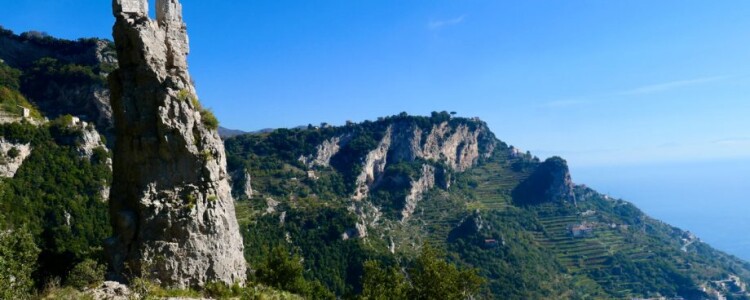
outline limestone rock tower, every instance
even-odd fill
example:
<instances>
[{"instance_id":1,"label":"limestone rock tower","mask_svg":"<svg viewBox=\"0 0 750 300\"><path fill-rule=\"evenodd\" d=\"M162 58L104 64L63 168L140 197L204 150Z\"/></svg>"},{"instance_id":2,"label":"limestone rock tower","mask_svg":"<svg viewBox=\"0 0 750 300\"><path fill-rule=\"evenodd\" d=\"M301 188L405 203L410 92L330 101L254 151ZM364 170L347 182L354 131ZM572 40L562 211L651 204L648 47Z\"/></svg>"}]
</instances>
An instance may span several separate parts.
<instances>
[{"instance_id":1,"label":"limestone rock tower","mask_svg":"<svg viewBox=\"0 0 750 300\"><path fill-rule=\"evenodd\" d=\"M111 261L112 278L125 281L130 276L144 276L166 286L177 287L200 287L209 282L245 283L246 263L226 168L225 151L212 116L200 106L187 69L188 39L182 16L182 7L178 0L156 0L156 21L148 18L148 0L113 0L113 10L116 21L113 32L120 67L110 75L111 99L115 123L116 141L113 153L114 168L110 202L110 212L114 235L105 242L106 251Z\"/></svg>"}]
</instances>

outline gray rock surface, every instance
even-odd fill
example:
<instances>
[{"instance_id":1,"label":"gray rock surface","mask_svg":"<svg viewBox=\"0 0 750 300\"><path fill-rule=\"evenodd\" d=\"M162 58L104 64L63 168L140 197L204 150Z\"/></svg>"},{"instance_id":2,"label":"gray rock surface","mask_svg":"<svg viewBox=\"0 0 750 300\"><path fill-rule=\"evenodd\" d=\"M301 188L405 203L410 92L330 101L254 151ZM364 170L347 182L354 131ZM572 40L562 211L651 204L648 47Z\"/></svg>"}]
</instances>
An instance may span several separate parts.
<instances>
[{"instance_id":1,"label":"gray rock surface","mask_svg":"<svg viewBox=\"0 0 750 300\"><path fill-rule=\"evenodd\" d=\"M420 159L427 161L441 162L453 172L462 172L477 164L480 158L490 156L495 148L495 138L486 126L480 125L473 128L466 124L452 124L444 122L431 127L427 132L413 124L395 123L388 128L376 148L369 152L365 157L362 170L356 179L355 191L351 197L355 202L350 210L358 216L360 221L357 225L356 236L346 232L346 238L363 237L367 235L366 227L375 225L380 216L379 210L365 201L372 189L377 187L383 178L387 165L404 161L413 161ZM401 212L403 223L415 212L418 203L426 192L438 185L446 189L450 187L450 172L432 165L424 164L418 177L409 179L411 187L404 201L405 207ZM317 162L321 152L326 153L322 157L328 160L339 150L334 145L335 139L324 143L318 147L317 157L309 156L307 162Z\"/></svg>"},{"instance_id":2,"label":"gray rock surface","mask_svg":"<svg viewBox=\"0 0 750 300\"><path fill-rule=\"evenodd\" d=\"M566 162L563 167L555 168L550 168L550 174L552 179L549 187L546 192L546 196L549 201L562 200L576 204L576 197L574 191L575 184L573 183L571 175Z\"/></svg>"},{"instance_id":3,"label":"gray rock surface","mask_svg":"<svg viewBox=\"0 0 750 300\"><path fill-rule=\"evenodd\" d=\"M412 182L410 190L406 197L404 207L401 213L402 215L402 222L408 219L414 212L417 206L417 204L425 192L431 189L435 186L435 167L425 164L422 167L422 171L418 180Z\"/></svg>"},{"instance_id":4,"label":"gray rock surface","mask_svg":"<svg viewBox=\"0 0 750 300\"><path fill-rule=\"evenodd\" d=\"M93 289L87 291L86 294L90 296L96 300L121 300L138 299L138 295L133 294L129 288L125 285L118 282L110 281L106 281L99 286Z\"/></svg>"},{"instance_id":5,"label":"gray rock surface","mask_svg":"<svg viewBox=\"0 0 750 300\"><path fill-rule=\"evenodd\" d=\"M366 198L371 188L379 182L387 164L402 161L412 161L420 159L445 163L452 170L456 172L463 172L476 164L481 157L489 157L494 150L495 145L488 128L481 126L473 129L464 124L451 126L447 121L434 126L426 133L421 129L413 125L395 124L389 127L379 145L368 154L363 165L363 169L356 181L356 189L352 198L358 201ZM434 186L435 170L433 170L432 183L430 188ZM440 182L441 186L449 186L450 182ZM417 198L421 197L422 192L414 193Z\"/></svg>"},{"instance_id":6,"label":"gray rock surface","mask_svg":"<svg viewBox=\"0 0 750 300\"><path fill-rule=\"evenodd\" d=\"M21 166L25 160L31 153L32 148L31 148L30 144L13 143L0 138L0 177L7 178L12 178ZM10 155L11 152L16 152L15 155Z\"/></svg>"},{"instance_id":7,"label":"gray rock surface","mask_svg":"<svg viewBox=\"0 0 750 300\"><path fill-rule=\"evenodd\" d=\"M316 166L326 167L330 166L331 158L339 152L339 150L351 140L351 135L344 135L339 137L335 137L325 141L317 147L315 154L300 157L299 160L303 163L309 168L312 168Z\"/></svg>"},{"instance_id":8,"label":"gray rock surface","mask_svg":"<svg viewBox=\"0 0 750 300\"><path fill-rule=\"evenodd\" d=\"M120 280L128 273L149 278L163 285L179 288L204 286L207 282L244 283L247 269L243 254L243 247L228 179L224 147L216 129L202 123L202 114L187 68L188 40L181 14L181 4L176 0L157 0L157 20L151 20L140 6L130 6L133 1L113 0L116 21L113 32L120 67L110 75L111 99L115 122L114 168L110 202L110 213L114 236L105 242L106 250L111 262L113 278Z\"/></svg>"},{"instance_id":9,"label":"gray rock surface","mask_svg":"<svg viewBox=\"0 0 750 300\"><path fill-rule=\"evenodd\" d=\"M352 197L352 199L359 201L365 199L368 195L371 187L375 185L380 179L385 170L387 162L389 150L391 146L391 139L393 131L392 127L388 127L385 135L376 148L368 153L365 159L362 172L358 176L356 180L356 188Z\"/></svg>"},{"instance_id":10,"label":"gray rock surface","mask_svg":"<svg viewBox=\"0 0 750 300\"><path fill-rule=\"evenodd\" d=\"M250 173L247 169L244 173L244 187L243 191L244 195L245 196L249 199L253 198L254 190L253 192L252 185L252 178Z\"/></svg>"},{"instance_id":11,"label":"gray rock surface","mask_svg":"<svg viewBox=\"0 0 750 300\"><path fill-rule=\"evenodd\" d=\"M102 149L107 150L106 146L102 140L100 135L98 131L93 127L82 124L81 129L81 134L75 144L77 145L77 150L80 156L90 159L94 153L94 150L101 147Z\"/></svg>"}]
</instances>

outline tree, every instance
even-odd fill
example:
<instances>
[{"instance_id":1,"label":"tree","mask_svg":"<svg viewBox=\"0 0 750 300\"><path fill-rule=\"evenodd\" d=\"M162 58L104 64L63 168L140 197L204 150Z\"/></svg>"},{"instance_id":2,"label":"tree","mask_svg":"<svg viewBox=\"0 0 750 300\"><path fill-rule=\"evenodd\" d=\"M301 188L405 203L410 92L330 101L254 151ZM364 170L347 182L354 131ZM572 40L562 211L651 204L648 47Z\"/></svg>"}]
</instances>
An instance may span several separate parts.
<instances>
[{"instance_id":1,"label":"tree","mask_svg":"<svg viewBox=\"0 0 750 300\"><path fill-rule=\"evenodd\" d=\"M21 230L7 230L0 232L0 299L22 299L28 297L29 293L33 287L34 282L31 276L36 267L36 263L37 257L40 252L33 240L33 236L25 229Z\"/></svg>"},{"instance_id":2,"label":"tree","mask_svg":"<svg viewBox=\"0 0 750 300\"><path fill-rule=\"evenodd\" d=\"M86 259L73 268L68 276L67 281L68 284L81 290L86 289L84 288L103 282L106 270L106 266L102 265L91 259Z\"/></svg>"},{"instance_id":3,"label":"tree","mask_svg":"<svg viewBox=\"0 0 750 300\"><path fill-rule=\"evenodd\" d=\"M277 246L272 249L258 268L256 275L258 281L267 285L294 293L306 296L311 299L333 299L334 295L318 282L316 281L311 282L306 280L303 275L304 270L301 257L295 253L291 253L281 246Z\"/></svg>"},{"instance_id":4,"label":"tree","mask_svg":"<svg viewBox=\"0 0 750 300\"><path fill-rule=\"evenodd\" d=\"M261 282L270 286L293 292L300 292L304 289L305 281L303 275L303 267L299 255L290 253L281 246L275 246L266 257L264 262L259 266L256 272L257 279Z\"/></svg>"},{"instance_id":5,"label":"tree","mask_svg":"<svg viewBox=\"0 0 750 300\"><path fill-rule=\"evenodd\" d=\"M477 274L476 269L463 270L459 270L456 266L441 259L442 253L428 245L424 245L421 254L417 259L414 266L409 271L409 276L412 282L412 288L409 294L409 299L422 299L427 300L444 299L448 300L452 299L461 300L466 299L475 294L485 281Z\"/></svg>"},{"instance_id":6,"label":"tree","mask_svg":"<svg viewBox=\"0 0 750 300\"><path fill-rule=\"evenodd\" d=\"M424 245L420 255L408 270L408 278L396 267L383 268L377 261L367 261L364 265L364 274L362 278L362 291L358 299L377 300L386 299L461 300L469 298L476 294L484 283L484 279L478 275L476 269L461 269L441 258L444 254L428 245Z\"/></svg>"},{"instance_id":7,"label":"tree","mask_svg":"<svg viewBox=\"0 0 750 300\"><path fill-rule=\"evenodd\" d=\"M384 268L379 262L370 260L364 263L364 273L362 279L362 292L359 299L368 300L391 300L408 299L408 294L410 287L403 273L400 272L398 268L394 267Z\"/></svg>"}]
</instances>

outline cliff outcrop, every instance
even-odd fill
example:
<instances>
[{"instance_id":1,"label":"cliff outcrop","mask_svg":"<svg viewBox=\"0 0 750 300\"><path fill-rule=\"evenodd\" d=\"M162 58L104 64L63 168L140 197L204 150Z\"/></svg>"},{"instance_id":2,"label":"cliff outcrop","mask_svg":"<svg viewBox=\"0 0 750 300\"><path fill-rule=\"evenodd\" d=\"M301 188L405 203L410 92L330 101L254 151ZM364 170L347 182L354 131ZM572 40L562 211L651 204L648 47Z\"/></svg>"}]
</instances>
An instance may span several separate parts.
<instances>
[{"instance_id":1,"label":"cliff outcrop","mask_svg":"<svg viewBox=\"0 0 750 300\"><path fill-rule=\"evenodd\" d=\"M513 199L516 204L523 205L532 205L547 202L559 201L568 202L575 204L576 200L574 189L574 185L566 161L559 157L551 157L540 164L529 177L518 185L512 192Z\"/></svg>"},{"instance_id":2,"label":"cliff outcrop","mask_svg":"<svg viewBox=\"0 0 750 300\"><path fill-rule=\"evenodd\" d=\"M157 0L156 20L149 19L146 0L113 0L113 7L116 20L113 31L120 68L110 74L111 100L115 123L116 141L113 153L114 165L110 210L114 236L106 241L106 247L115 279L122 279L125 273L148 277L171 287L198 287L210 282L244 283L246 272L243 248L227 173L224 147L216 128L198 102L187 68L188 39L178 0Z\"/></svg>"},{"instance_id":3,"label":"cliff outcrop","mask_svg":"<svg viewBox=\"0 0 750 300\"><path fill-rule=\"evenodd\" d=\"M30 155L32 149L30 144L13 143L2 138L0 138L0 177L7 178L12 178L21 166L26 158Z\"/></svg>"},{"instance_id":4,"label":"cliff outcrop","mask_svg":"<svg viewBox=\"0 0 750 300\"><path fill-rule=\"evenodd\" d=\"M402 217L407 219L413 212L417 203L425 192L438 184L443 187L449 187L451 182L436 182L436 173L440 174L439 178L443 179L447 178L446 172L462 172L474 166L480 159L489 157L495 149L495 138L483 123L453 123L446 121L433 125L425 130L415 124L397 122L389 126L377 147L368 153L364 160L362 170L356 180L356 188L352 198L358 201L367 198L369 192L379 184L385 174L387 165L405 162L414 162L418 160L425 162L421 167L416 177L410 179L411 187L406 197Z\"/></svg>"}]
</instances>

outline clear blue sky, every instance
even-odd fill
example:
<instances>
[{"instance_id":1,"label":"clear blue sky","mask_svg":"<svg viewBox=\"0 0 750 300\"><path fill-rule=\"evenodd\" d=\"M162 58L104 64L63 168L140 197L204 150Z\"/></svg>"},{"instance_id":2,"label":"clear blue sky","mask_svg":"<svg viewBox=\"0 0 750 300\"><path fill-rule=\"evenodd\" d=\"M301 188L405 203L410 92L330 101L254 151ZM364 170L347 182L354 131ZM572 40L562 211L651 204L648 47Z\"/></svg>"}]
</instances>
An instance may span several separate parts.
<instances>
[{"instance_id":1,"label":"clear blue sky","mask_svg":"<svg viewBox=\"0 0 750 300\"><path fill-rule=\"evenodd\" d=\"M427 114L434 110L449 110L485 119L501 139L542 156L561 155L577 165L633 164L667 160L686 161L750 157L750 17L750 1L388 1L384 0L332 1L211 1L183 0L192 45L191 68L202 100L214 109L225 127L249 130L327 122L340 125L347 120L359 121L399 113ZM36 29L64 38L110 37L112 20L109 0L1 0L0 24L17 32Z\"/></svg>"},{"instance_id":2,"label":"clear blue sky","mask_svg":"<svg viewBox=\"0 0 750 300\"><path fill-rule=\"evenodd\" d=\"M397 113L428 114L434 110L458 111L461 116L478 116L487 121L499 138L543 157L560 154L571 164L574 180L635 202L649 213L668 222L698 232L700 236L723 249L750 259L750 241L743 238L748 230L750 166L750 1L633 0L625 1L539 1L339 0L335 1L237 0L183 0L192 47L190 66L203 102L214 109L225 127L252 130L271 127L285 127L324 122L341 124L348 120L359 121ZM64 38L111 37L110 0L0 0L0 24L17 32L39 30Z\"/></svg>"}]
</instances>

